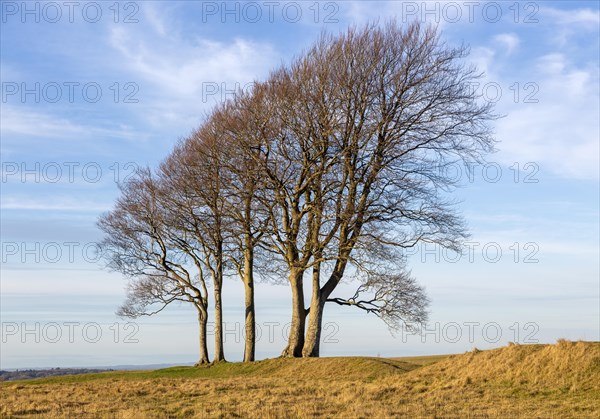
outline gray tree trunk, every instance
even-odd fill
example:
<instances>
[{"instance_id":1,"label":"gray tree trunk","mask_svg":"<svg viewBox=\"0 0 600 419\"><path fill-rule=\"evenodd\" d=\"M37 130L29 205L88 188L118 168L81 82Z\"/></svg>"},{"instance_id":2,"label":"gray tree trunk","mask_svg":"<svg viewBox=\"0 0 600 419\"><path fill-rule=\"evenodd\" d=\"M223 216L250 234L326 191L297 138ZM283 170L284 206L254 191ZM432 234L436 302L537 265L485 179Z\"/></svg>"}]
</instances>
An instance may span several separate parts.
<instances>
[{"instance_id":1,"label":"gray tree trunk","mask_svg":"<svg viewBox=\"0 0 600 419\"><path fill-rule=\"evenodd\" d=\"M303 271L294 269L290 273L289 279L292 292L292 318L287 345L280 357L301 357L304 344L304 339L306 310L304 304L303 281Z\"/></svg>"},{"instance_id":2,"label":"gray tree trunk","mask_svg":"<svg viewBox=\"0 0 600 419\"><path fill-rule=\"evenodd\" d=\"M324 307L327 300L333 291L342 274L338 271L334 271L325 285L320 288L320 268L316 272L313 270L313 287L307 332L302 353L302 357L319 357L320 353L320 342ZM341 265L342 273L345 268L345 263Z\"/></svg>"},{"instance_id":3,"label":"gray tree trunk","mask_svg":"<svg viewBox=\"0 0 600 419\"><path fill-rule=\"evenodd\" d=\"M327 297L320 288L319 278L318 273L313 272L313 288L308 323L305 340L302 352L302 357L319 357L320 351L320 343L322 324L323 313L324 307Z\"/></svg>"},{"instance_id":4,"label":"gray tree trunk","mask_svg":"<svg viewBox=\"0 0 600 419\"><path fill-rule=\"evenodd\" d=\"M199 333L199 360L197 365L206 364L210 363L210 361L207 344L207 323L208 319L207 312L203 312L198 309Z\"/></svg>"},{"instance_id":5,"label":"gray tree trunk","mask_svg":"<svg viewBox=\"0 0 600 419\"><path fill-rule=\"evenodd\" d=\"M243 279L245 291L245 337L244 362L251 362L255 360L255 318L254 295L253 266L253 248L247 247L245 251L244 264L244 277Z\"/></svg>"},{"instance_id":6,"label":"gray tree trunk","mask_svg":"<svg viewBox=\"0 0 600 419\"><path fill-rule=\"evenodd\" d=\"M222 281L215 281L214 287L215 305L215 345L214 362L225 361L223 339L222 302Z\"/></svg>"}]
</instances>

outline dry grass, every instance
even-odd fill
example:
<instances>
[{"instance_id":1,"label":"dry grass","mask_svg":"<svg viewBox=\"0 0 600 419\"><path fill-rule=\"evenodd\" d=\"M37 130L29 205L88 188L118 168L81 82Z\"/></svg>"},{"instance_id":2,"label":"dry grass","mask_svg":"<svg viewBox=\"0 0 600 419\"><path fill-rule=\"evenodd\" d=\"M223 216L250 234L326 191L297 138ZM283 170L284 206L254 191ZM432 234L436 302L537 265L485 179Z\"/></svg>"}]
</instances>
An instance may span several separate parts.
<instances>
[{"instance_id":1,"label":"dry grass","mask_svg":"<svg viewBox=\"0 0 600 419\"><path fill-rule=\"evenodd\" d=\"M228 363L202 368L183 367L152 371L105 373L7 383L1 385L1 417L68 417L133 418L236 417L240 418L379 417L485 418L492 417L565 418L600 417L600 343L561 341L555 345L514 345L490 351L476 351L449 357L400 359L366 358L277 359L248 364Z\"/></svg>"}]
</instances>

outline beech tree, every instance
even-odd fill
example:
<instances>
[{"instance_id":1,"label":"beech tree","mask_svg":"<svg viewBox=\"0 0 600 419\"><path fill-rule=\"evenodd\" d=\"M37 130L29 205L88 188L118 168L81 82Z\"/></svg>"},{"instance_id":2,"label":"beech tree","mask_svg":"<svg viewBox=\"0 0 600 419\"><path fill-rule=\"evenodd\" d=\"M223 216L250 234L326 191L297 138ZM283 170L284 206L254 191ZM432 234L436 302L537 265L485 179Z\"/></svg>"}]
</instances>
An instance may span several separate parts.
<instances>
[{"instance_id":1,"label":"beech tree","mask_svg":"<svg viewBox=\"0 0 600 419\"><path fill-rule=\"evenodd\" d=\"M267 99L261 102L261 114L269 115L269 128L263 136L260 147L261 152L255 155L257 167L263 178L259 198L268 203L267 243L265 249L274 255L273 266L282 266L290 286L292 315L288 343L281 356L301 356L304 343L306 316L304 293L304 276L313 266L313 277L318 272L314 260L315 249L318 239L319 226L325 223L319 199L315 194L320 192L313 186L331 174L332 169L329 144L313 134L312 128L324 117L314 105L320 102L311 95L323 95L328 86L317 84L321 81L316 76L316 69L309 60L298 60L289 68L283 67L273 72L271 76L263 85Z\"/></svg>"},{"instance_id":2,"label":"beech tree","mask_svg":"<svg viewBox=\"0 0 600 419\"><path fill-rule=\"evenodd\" d=\"M265 185L259 163L265 138L272 136L272 116L265 105L266 93L263 85L257 82L251 92L239 92L235 98L213 112L210 123L215 124L223 152L222 164L226 174L225 187L228 191L225 209L229 221L231 244L227 256L243 284L245 297L244 306L245 310L244 327L245 333L244 362L255 361L256 334L254 292L254 273L264 245L264 238L269 220L270 199L265 199L263 192Z\"/></svg>"},{"instance_id":3,"label":"beech tree","mask_svg":"<svg viewBox=\"0 0 600 419\"><path fill-rule=\"evenodd\" d=\"M480 100L470 87L480 77L475 68L464 65L463 60L469 51L466 47L452 48L444 44L433 27L424 28L417 22L402 28L392 21L382 28L372 25L360 30L353 29L329 42L321 42L315 52L320 66L333 67L318 74L334 77L329 83L337 87L332 93L342 104L342 131L334 134L342 150L338 168L339 187L330 200L342 203L334 206L332 218L340 221L332 227L336 230L335 239L335 251L331 272L322 285L314 280L308 331L303 351L303 356L318 356L321 324L324 306L327 301L340 302L329 298L344 276L349 263L360 269L364 264L358 250L413 247L420 242L430 242L459 251L461 240L467 236L463 221L453 206L445 197L454 187L453 180L444 175L443 167L458 161L469 163L482 160L485 154L492 151L494 142L488 122L495 118L490 104ZM401 289L408 285L402 272L371 276L362 288L371 289L381 297L382 290ZM419 322L426 319L424 315L407 316L406 321ZM403 308L392 304L400 314Z\"/></svg>"},{"instance_id":4,"label":"beech tree","mask_svg":"<svg viewBox=\"0 0 600 419\"><path fill-rule=\"evenodd\" d=\"M183 247L188 247L198 258L198 264L210 275L214 298L215 328L214 362L224 361L223 321L222 312L223 308L222 291L225 276L227 229L228 220L224 208L227 197L223 179L224 171L222 164L221 144L214 132L215 125L210 121L194 132L191 137L179 144L162 164L160 168L160 177L166 193L164 199L173 223L177 225L178 243Z\"/></svg>"},{"instance_id":5,"label":"beech tree","mask_svg":"<svg viewBox=\"0 0 600 419\"><path fill-rule=\"evenodd\" d=\"M215 361L224 360L222 325L222 289L227 272L235 272L243 280L245 296L245 361L255 360L255 324L254 279L256 267L263 277L276 272L285 276L291 291L291 328L282 357L319 356L322 321L326 302L358 308L381 318L392 331L402 327L417 327L427 321L428 300L424 290L409 273L402 250L423 243L433 243L459 252L468 231L450 196L456 185L443 168L461 162L467 165L480 161L495 148L490 124L496 117L489 102L485 102L470 88L482 75L465 63L468 47L451 47L442 42L436 29L416 22L402 27L393 20L382 26L371 24L359 29L354 27L336 36L326 34L289 65L274 70L267 79L215 108L191 136L180 143L161 166L156 180L146 173L129 189L125 188L114 214L101 220L101 226L108 234L107 247L116 250L111 260L123 272L135 276L123 313L134 315L152 305L187 299L207 311L206 279L214 286L215 322ZM358 282L355 294L347 298L336 294L340 282L353 279ZM191 280L183 260L196 266L198 287L191 289ZM305 278L310 277L310 303L305 302ZM127 241L134 241L133 257L128 256ZM129 229L132 222L144 227ZM137 205L144 207L142 218Z\"/></svg>"},{"instance_id":6,"label":"beech tree","mask_svg":"<svg viewBox=\"0 0 600 419\"><path fill-rule=\"evenodd\" d=\"M180 230L161 200L164 195L159 183L149 169L138 170L134 177L121 186L121 196L118 200L114 209L100 217L98 225L106 235L101 243L102 253L106 259L110 268L122 273L131 278L128 288L127 299L116 313L121 316L133 318L156 314L173 302L189 302L197 309L199 326L199 364L209 363L209 358L206 339L208 315L208 295L205 271L201 263L201 258L194 247L187 241L179 239Z\"/></svg>"},{"instance_id":7,"label":"beech tree","mask_svg":"<svg viewBox=\"0 0 600 419\"><path fill-rule=\"evenodd\" d=\"M475 69L462 63L468 52L466 47L450 48L441 41L435 29L415 23L403 28L392 21L383 27L370 25L360 30L353 28L336 37L325 35L306 53L288 67L283 67L269 77L270 104L276 108L275 117L280 125L278 134L264 141L268 150L263 168L274 194L275 209L272 214L274 245L287 264L292 292L292 322L289 340L283 356L318 356L323 311L326 301L341 303L339 298L329 298L344 277L349 265L354 269L364 269L371 258L361 259L370 248L408 248L422 242L431 242L456 250L466 235L464 223L445 196L455 186L440 168L458 161L468 163L481 160L485 154L493 150L493 141L488 122L494 118L490 104L481 102L470 86L481 76ZM401 289L405 275L390 273L370 277L361 290L372 289L377 295L376 277L386 289L393 279ZM310 308L304 307L304 272L312 272L312 288ZM405 319L414 322L424 321L426 317L418 316ZM308 314L308 325L305 336L305 321Z\"/></svg>"},{"instance_id":8,"label":"beech tree","mask_svg":"<svg viewBox=\"0 0 600 419\"><path fill-rule=\"evenodd\" d=\"M244 286L245 300L245 336L244 361L253 361L255 357L255 330L254 275L256 253L266 229L269 201L257 198L263 184L257 162L261 143L269 128L269 116L260 102L264 100L259 83L251 94L239 93L236 98L217 107L209 114L205 123L194 135L184 141L163 166L163 172L171 179L169 183L175 191L173 196L185 191L205 202L213 224L203 226L204 236L198 239L207 253L213 255L222 267L227 261L230 268L237 273ZM202 161L211 161L210 170ZM175 197L173 205L181 198ZM217 282L222 284L222 279Z\"/></svg>"}]
</instances>

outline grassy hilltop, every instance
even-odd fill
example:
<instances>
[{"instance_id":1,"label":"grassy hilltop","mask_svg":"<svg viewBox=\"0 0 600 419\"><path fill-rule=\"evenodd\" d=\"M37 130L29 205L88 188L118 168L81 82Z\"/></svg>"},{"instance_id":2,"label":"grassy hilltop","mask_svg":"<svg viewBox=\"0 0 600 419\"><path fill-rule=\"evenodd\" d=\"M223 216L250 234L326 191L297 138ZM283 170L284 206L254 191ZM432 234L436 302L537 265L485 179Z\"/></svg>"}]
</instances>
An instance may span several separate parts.
<instances>
[{"instance_id":1,"label":"grassy hilltop","mask_svg":"<svg viewBox=\"0 0 600 419\"><path fill-rule=\"evenodd\" d=\"M344 357L311 359L272 359L249 364L237 363L223 363L207 367L177 367L151 371L110 372L2 383L0 417L117 417L122 418L161 417L238 417L242 418L317 417L444 417L477 418L496 417L561 418L600 417L600 342L559 342L553 345L511 345L498 349L446 356L397 358Z\"/></svg>"}]
</instances>

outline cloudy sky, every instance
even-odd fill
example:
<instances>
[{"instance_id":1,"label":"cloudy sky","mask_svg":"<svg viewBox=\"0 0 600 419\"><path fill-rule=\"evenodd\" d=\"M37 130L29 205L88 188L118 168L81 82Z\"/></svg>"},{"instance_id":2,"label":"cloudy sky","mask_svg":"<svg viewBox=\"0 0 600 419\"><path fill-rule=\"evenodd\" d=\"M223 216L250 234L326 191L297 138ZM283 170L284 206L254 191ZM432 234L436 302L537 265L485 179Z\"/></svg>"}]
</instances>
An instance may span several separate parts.
<instances>
[{"instance_id":1,"label":"cloudy sky","mask_svg":"<svg viewBox=\"0 0 600 419\"><path fill-rule=\"evenodd\" d=\"M154 317L129 322L113 315L125 294L126 279L103 269L94 244L102 237L94 224L99 214L110 209L118 193L117 181L124 181L139 166L156 165L177 142L199 125L210 108L305 50L323 30L336 33L354 25L395 17L399 24L417 19L437 26L448 45L470 44L469 60L486 74L480 86L473 86L505 116L495 125L499 151L469 174L457 166L451 174L464 185L455 193L471 230L467 252L461 257L432 248L418 247L410 257L411 270L431 295L431 325L424 335L391 334L377 318L348 308L326 307L323 355L371 355L392 356L457 352L502 345L512 340L523 343L552 342L559 338L599 340L599 315L599 11L597 2L350 2L200 2L2 2L1 43L1 276L2 368L194 362L197 357L195 314L186 307L173 307ZM257 349L260 358L279 355L289 317L287 286L262 284L257 287L259 338ZM242 354L243 289L233 278L225 286L226 357L238 361ZM348 296L355 284L349 283L337 292L339 297Z\"/></svg>"}]
</instances>

